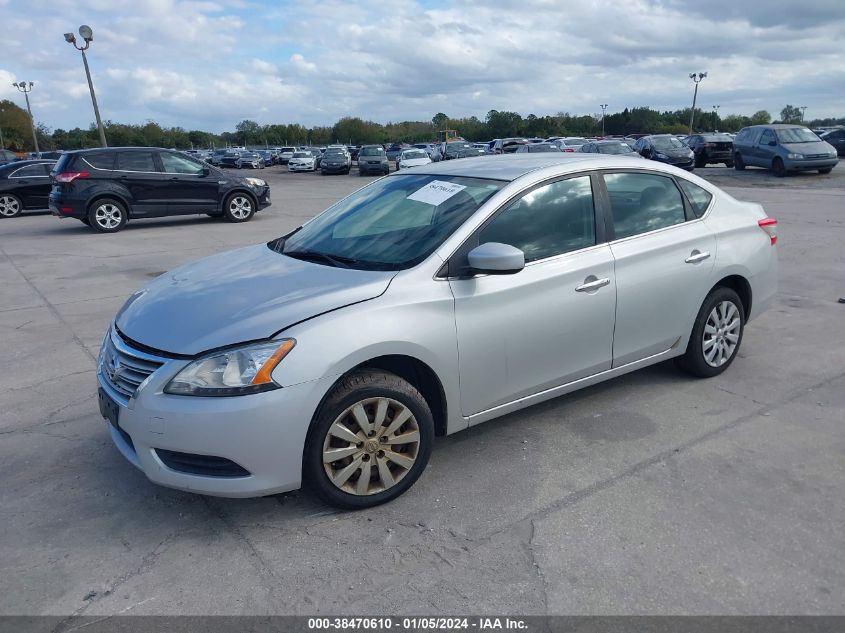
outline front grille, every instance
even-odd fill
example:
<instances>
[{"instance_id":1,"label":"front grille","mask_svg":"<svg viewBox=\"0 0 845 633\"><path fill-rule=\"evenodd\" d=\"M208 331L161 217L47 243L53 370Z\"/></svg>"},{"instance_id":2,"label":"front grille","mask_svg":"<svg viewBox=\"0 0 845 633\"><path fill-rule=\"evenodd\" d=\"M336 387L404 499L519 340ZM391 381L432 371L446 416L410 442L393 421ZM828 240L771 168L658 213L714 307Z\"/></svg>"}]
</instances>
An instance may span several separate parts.
<instances>
[{"instance_id":1,"label":"front grille","mask_svg":"<svg viewBox=\"0 0 845 633\"><path fill-rule=\"evenodd\" d=\"M829 155L825 153L826 154L805 154L805 158L810 159L820 159L827 158L831 157Z\"/></svg>"},{"instance_id":2,"label":"front grille","mask_svg":"<svg viewBox=\"0 0 845 633\"><path fill-rule=\"evenodd\" d=\"M233 461L222 457L185 453L160 449L155 449L157 455L167 467L178 472L190 474L214 477L249 477L251 473Z\"/></svg>"},{"instance_id":3,"label":"front grille","mask_svg":"<svg viewBox=\"0 0 845 633\"><path fill-rule=\"evenodd\" d=\"M104 347L101 353L99 372L105 382L116 392L127 399L132 397L142 382L155 371L164 364L164 360L132 348L127 345L114 330L111 330L104 343Z\"/></svg>"}]
</instances>

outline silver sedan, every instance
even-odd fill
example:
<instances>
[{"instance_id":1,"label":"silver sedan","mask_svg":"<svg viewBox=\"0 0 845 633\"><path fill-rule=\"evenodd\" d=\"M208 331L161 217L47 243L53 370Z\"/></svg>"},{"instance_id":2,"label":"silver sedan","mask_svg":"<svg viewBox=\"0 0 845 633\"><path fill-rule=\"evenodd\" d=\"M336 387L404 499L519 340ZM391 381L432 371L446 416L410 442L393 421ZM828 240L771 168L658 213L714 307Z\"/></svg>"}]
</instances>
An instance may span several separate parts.
<instances>
[{"instance_id":1,"label":"silver sedan","mask_svg":"<svg viewBox=\"0 0 845 633\"><path fill-rule=\"evenodd\" d=\"M289 234L272 241L206 258L164 274L130 297L105 335L98 370L100 408L116 447L153 482L178 489L223 496L257 496L297 489L304 481L327 502L343 508L362 508L389 501L409 489L426 467L435 438L670 358L691 376L715 377L736 360L745 325L769 306L777 289L777 224L756 204L738 201L702 179L673 167L633 158L588 154L541 153L429 164L373 181Z\"/></svg>"}]
</instances>

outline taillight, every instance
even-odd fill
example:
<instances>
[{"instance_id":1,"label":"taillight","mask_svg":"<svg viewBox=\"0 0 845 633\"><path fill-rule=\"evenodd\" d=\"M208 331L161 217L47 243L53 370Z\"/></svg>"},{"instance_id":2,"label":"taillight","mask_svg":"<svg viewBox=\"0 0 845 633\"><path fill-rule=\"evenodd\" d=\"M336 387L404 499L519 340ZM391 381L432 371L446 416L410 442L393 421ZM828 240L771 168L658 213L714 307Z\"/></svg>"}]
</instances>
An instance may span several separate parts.
<instances>
[{"instance_id":1,"label":"taillight","mask_svg":"<svg viewBox=\"0 0 845 633\"><path fill-rule=\"evenodd\" d=\"M564 152L573 152L576 151L572 148L566 148L565 147Z\"/></svg>"},{"instance_id":2,"label":"taillight","mask_svg":"<svg viewBox=\"0 0 845 633\"><path fill-rule=\"evenodd\" d=\"M768 218L758 221L758 225L768 234L771 242L771 245L775 245L777 242L777 220L771 218Z\"/></svg>"},{"instance_id":3,"label":"taillight","mask_svg":"<svg viewBox=\"0 0 845 633\"><path fill-rule=\"evenodd\" d=\"M64 172L56 175L55 178L56 182L63 183L69 183L79 178L88 178L91 174L88 172Z\"/></svg>"}]
</instances>

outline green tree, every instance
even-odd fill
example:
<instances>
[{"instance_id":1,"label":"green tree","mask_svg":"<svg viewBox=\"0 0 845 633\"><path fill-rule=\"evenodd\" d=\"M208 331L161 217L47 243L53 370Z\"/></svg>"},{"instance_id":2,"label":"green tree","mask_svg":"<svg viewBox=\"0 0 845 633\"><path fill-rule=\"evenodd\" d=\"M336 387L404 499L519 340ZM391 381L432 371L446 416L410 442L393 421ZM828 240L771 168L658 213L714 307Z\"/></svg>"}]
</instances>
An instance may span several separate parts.
<instances>
[{"instance_id":1,"label":"green tree","mask_svg":"<svg viewBox=\"0 0 845 633\"><path fill-rule=\"evenodd\" d=\"M801 108L787 104L780 112L780 121L783 123L797 123L801 122L802 116Z\"/></svg>"},{"instance_id":2,"label":"green tree","mask_svg":"<svg viewBox=\"0 0 845 633\"><path fill-rule=\"evenodd\" d=\"M236 130L243 145L246 146L251 142L257 142L261 140L261 126L256 122L252 120L244 120L236 125Z\"/></svg>"},{"instance_id":3,"label":"green tree","mask_svg":"<svg viewBox=\"0 0 845 633\"><path fill-rule=\"evenodd\" d=\"M439 112L433 116L431 120L435 130L442 130L447 128L450 124L450 119L444 112Z\"/></svg>"},{"instance_id":4,"label":"green tree","mask_svg":"<svg viewBox=\"0 0 845 633\"><path fill-rule=\"evenodd\" d=\"M768 111L764 110L761 110L754 113L750 118L749 125L766 125L770 123L772 119Z\"/></svg>"}]
</instances>

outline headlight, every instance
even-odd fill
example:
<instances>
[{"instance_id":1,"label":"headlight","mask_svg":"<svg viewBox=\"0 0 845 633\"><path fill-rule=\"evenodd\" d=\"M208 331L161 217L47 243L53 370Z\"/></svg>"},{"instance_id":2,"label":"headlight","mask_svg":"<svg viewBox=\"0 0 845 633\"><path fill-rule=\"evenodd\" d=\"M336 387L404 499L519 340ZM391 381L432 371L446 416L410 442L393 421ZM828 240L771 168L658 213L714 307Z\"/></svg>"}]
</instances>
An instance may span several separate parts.
<instances>
[{"instance_id":1,"label":"headlight","mask_svg":"<svg viewBox=\"0 0 845 633\"><path fill-rule=\"evenodd\" d=\"M297 342L293 339L249 345L237 348L216 352L192 362L178 373L165 387L164 392L169 394L199 396L236 396L261 392L279 388L278 384L273 381L271 375L272 371L293 348Z\"/></svg>"},{"instance_id":2,"label":"headlight","mask_svg":"<svg viewBox=\"0 0 845 633\"><path fill-rule=\"evenodd\" d=\"M804 155L803 154L795 153L790 153L786 156L790 159L803 159Z\"/></svg>"},{"instance_id":3,"label":"headlight","mask_svg":"<svg viewBox=\"0 0 845 633\"><path fill-rule=\"evenodd\" d=\"M247 177L245 179L247 183L253 186L258 187L262 187L267 185L266 181L258 178Z\"/></svg>"}]
</instances>

